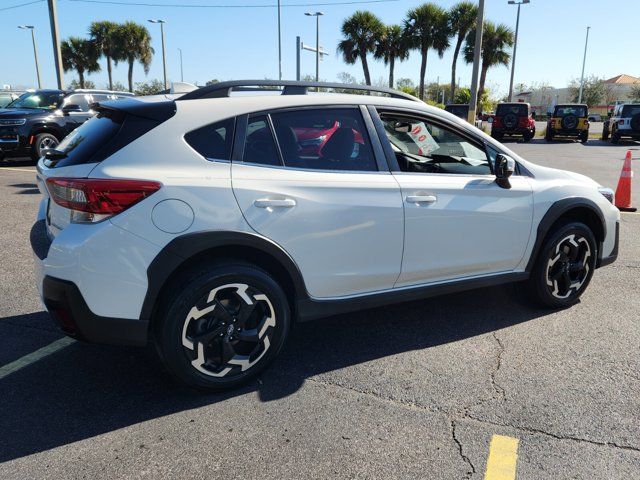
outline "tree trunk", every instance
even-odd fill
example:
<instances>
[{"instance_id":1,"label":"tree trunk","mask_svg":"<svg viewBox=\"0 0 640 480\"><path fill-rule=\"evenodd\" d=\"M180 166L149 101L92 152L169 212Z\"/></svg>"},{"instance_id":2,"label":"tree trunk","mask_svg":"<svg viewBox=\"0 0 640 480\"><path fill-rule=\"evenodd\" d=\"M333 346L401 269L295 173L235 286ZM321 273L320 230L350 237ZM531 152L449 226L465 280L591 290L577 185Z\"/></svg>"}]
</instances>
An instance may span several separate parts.
<instances>
[{"instance_id":1,"label":"tree trunk","mask_svg":"<svg viewBox=\"0 0 640 480\"><path fill-rule=\"evenodd\" d=\"M84 75L84 71L78 69L79 83L80 88L83 89L85 88Z\"/></svg>"},{"instance_id":2,"label":"tree trunk","mask_svg":"<svg viewBox=\"0 0 640 480\"><path fill-rule=\"evenodd\" d=\"M422 57L421 62L420 73L419 94L419 98L424 101L425 80L425 76L427 63L427 59L428 49L422 49L421 52Z\"/></svg>"},{"instance_id":3,"label":"tree trunk","mask_svg":"<svg viewBox=\"0 0 640 480\"><path fill-rule=\"evenodd\" d=\"M109 89L113 91L112 72L112 67L111 58L108 54L106 57L107 63L108 78L109 84Z\"/></svg>"},{"instance_id":4,"label":"tree trunk","mask_svg":"<svg viewBox=\"0 0 640 480\"><path fill-rule=\"evenodd\" d=\"M488 66L485 66L483 61L483 64L481 68L481 72L479 81L478 98L478 99L482 98L483 93L484 93L486 77L488 68Z\"/></svg>"},{"instance_id":5,"label":"tree trunk","mask_svg":"<svg viewBox=\"0 0 640 480\"><path fill-rule=\"evenodd\" d=\"M368 65L366 54L366 51L365 53L360 55L361 60L363 68L365 79L365 83L370 86L371 85L371 81L370 76Z\"/></svg>"},{"instance_id":6,"label":"tree trunk","mask_svg":"<svg viewBox=\"0 0 640 480\"><path fill-rule=\"evenodd\" d=\"M456 44L453 56L452 67L452 72L450 90L450 103L454 103L455 90L456 86L456 71L457 61L460 49L463 41L463 37L459 36Z\"/></svg>"},{"instance_id":7,"label":"tree trunk","mask_svg":"<svg viewBox=\"0 0 640 480\"><path fill-rule=\"evenodd\" d=\"M389 64L390 71L389 72L389 88L394 88L394 73L395 57L391 56Z\"/></svg>"},{"instance_id":8,"label":"tree trunk","mask_svg":"<svg viewBox=\"0 0 640 480\"><path fill-rule=\"evenodd\" d=\"M133 92L133 79L132 81L133 73L134 59L130 58L128 60L128 78L129 92Z\"/></svg>"}]
</instances>

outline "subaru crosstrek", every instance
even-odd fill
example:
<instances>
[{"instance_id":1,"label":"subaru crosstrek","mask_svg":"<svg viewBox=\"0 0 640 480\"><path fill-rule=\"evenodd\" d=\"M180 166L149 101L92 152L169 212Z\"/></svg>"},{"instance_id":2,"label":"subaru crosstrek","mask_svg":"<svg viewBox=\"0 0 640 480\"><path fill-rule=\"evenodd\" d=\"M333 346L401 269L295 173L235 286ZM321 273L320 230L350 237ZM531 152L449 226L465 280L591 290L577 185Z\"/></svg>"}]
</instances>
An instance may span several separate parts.
<instances>
[{"instance_id":1,"label":"subaru crosstrek","mask_svg":"<svg viewBox=\"0 0 640 480\"><path fill-rule=\"evenodd\" d=\"M581 175L531 164L462 119L396 91L336 84L318 84L323 88L360 89L372 95L356 95L306 92L311 83L235 80L196 90L176 98L127 99L97 105L98 114L68 136L37 163L37 182L43 196L31 235L38 273L38 287L46 309L68 335L91 342L138 345L153 342L169 372L189 385L212 390L234 387L258 375L278 355L294 322L478 287L516 282L530 298L547 307L562 308L575 303L588 286L595 269L613 262L617 257L619 212L612 204L612 191ZM332 131L316 148L309 148L305 131L325 132ZM247 94L247 86L282 87L281 94L263 91Z\"/></svg>"}]
</instances>

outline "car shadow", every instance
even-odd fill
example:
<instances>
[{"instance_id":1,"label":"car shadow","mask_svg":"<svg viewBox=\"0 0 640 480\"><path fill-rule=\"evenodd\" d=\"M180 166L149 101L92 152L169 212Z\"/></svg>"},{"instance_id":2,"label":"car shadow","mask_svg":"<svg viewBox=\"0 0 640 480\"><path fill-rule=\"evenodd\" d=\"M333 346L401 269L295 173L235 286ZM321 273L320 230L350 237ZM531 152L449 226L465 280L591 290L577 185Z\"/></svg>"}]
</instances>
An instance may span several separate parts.
<instances>
[{"instance_id":1,"label":"car shadow","mask_svg":"<svg viewBox=\"0 0 640 480\"><path fill-rule=\"evenodd\" d=\"M240 389L222 394L209 394L189 389L173 381L164 370L150 348L144 349L91 345L75 343L0 380L1 417L0 423L0 463L95 436L152 419L224 401L235 396L253 393L263 402L274 401L295 393L313 376L404 352L426 349L480 335L540 317L545 311L524 306L515 300L511 285L474 290L446 296L323 319L294 326L286 349L260 379ZM43 326L49 321L45 312L1 319L14 325Z\"/></svg>"},{"instance_id":2,"label":"car shadow","mask_svg":"<svg viewBox=\"0 0 640 480\"><path fill-rule=\"evenodd\" d=\"M15 184L10 184L9 186L16 188L23 189L15 192L13 193L17 194L39 194L40 192L36 184L34 183L19 183Z\"/></svg>"},{"instance_id":3,"label":"car shadow","mask_svg":"<svg viewBox=\"0 0 640 480\"><path fill-rule=\"evenodd\" d=\"M0 159L0 167L11 167L34 166L37 162L28 157L5 157L4 159Z\"/></svg>"}]
</instances>

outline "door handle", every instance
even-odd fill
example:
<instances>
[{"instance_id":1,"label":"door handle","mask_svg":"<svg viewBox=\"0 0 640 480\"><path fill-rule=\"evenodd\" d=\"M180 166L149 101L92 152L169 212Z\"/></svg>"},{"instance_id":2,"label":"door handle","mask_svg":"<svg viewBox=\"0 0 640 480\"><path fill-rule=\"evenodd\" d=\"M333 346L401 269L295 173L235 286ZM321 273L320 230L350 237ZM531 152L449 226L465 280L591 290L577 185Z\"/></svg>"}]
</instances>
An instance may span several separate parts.
<instances>
[{"instance_id":1,"label":"door handle","mask_svg":"<svg viewBox=\"0 0 640 480\"><path fill-rule=\"evenodd\" d=\"M417 204L426 203L430 203L428 204L434 203L437 201L437 197L434 195L410 195L405 198L407 203L413 203Z\"/></svg>"},{"instance_id":2,"label":"door handle","mask_svg":"<svg viewBox=\"0 0 640 480\"><path fill-rule=\"evenodd\" d=\"M296 206L296 201L293 199L286 198L284 199L258 199L254 201L254 205L258 208L291 208Z\"/></svg>"}]
</instances>

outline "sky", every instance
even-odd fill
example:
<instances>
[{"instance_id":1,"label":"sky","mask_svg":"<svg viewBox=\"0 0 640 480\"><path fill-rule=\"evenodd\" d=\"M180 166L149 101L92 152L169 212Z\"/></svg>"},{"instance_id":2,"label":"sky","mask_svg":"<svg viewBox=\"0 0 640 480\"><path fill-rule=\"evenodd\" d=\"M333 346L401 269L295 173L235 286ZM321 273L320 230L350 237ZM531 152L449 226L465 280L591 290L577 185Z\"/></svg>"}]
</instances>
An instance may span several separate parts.
<instances>
[{"instance_id":1,"label":"sky","mask_svg":"<svg viewBox=\"0 0 640 480\"><path fill-rule=\"evenodd\" d=\"M148 77L138 65L134 70L134 82L162 78L161 42L159 25L147 23L148 19L164 19L168 77L172 80L180 80L179 47L183 52L184 78L186 82L202 84L211 79L278 78L278 60L277 11L274 0L111 0L115 3L135 3L148 5L133 5L97 3L105 0L58 0L59 37L86 36L89 24L94 20L133 21L145 24L150 31L155 54ZM581 73L586 27L591 26L585 74L608 78L621 74L640 76L640 56L635 46L640 16L640 0L533 0L521 8L515 79L515 84L547 84L561 88ZM403 0L341 5L325 4L358 0L282 0L282 47L283 79L295 79L295 38L300 35L304 43L315 44L315 19L304 15L305 11L323 11L320 21L320 44L329 53L320 64L321 80L336 81L339 72L348 72L359 80L363 79L361 63L347 66L336 53L342 21L357 10L370 10L387 24L401 24L408 10L424 2L413 0ZM3 47L3 60L0 64L0 85L35 87L36 79L30 32L16 28L22 24L35 25L43 87L55 87L53 52L46 0L0 0L0 43ZM515 28L517 7L504 0L485 0L485 18ZM434 51L429 52L426 81L450 82L453 47L440 59ZM510 70L505 67L496 67L488 72L487 83L495 98L508 92ZM414 51L408 61L396 64L395 79L406 77L418 82L420 54ZM315 74L314 52L302 51L302 74ZM370 61L372 79L388 78L388 70L382 62ZM472 69L459 58L458 75L463 86L470 83ZM106 66L102 60L102 71L88 76L101 89L107 84ZM114 79L126 85L127 65L122 63L115 68ZM458 0L434 0L436 4L448 9ZM66 72L66 83L76 77L75 72ZM219 8L197 8L192 5L223 6ZM294 6L290 4L319 4L326 5ZM148 4L162 4L175 6L152 6Z\"/></svg>"}]
</instances>

